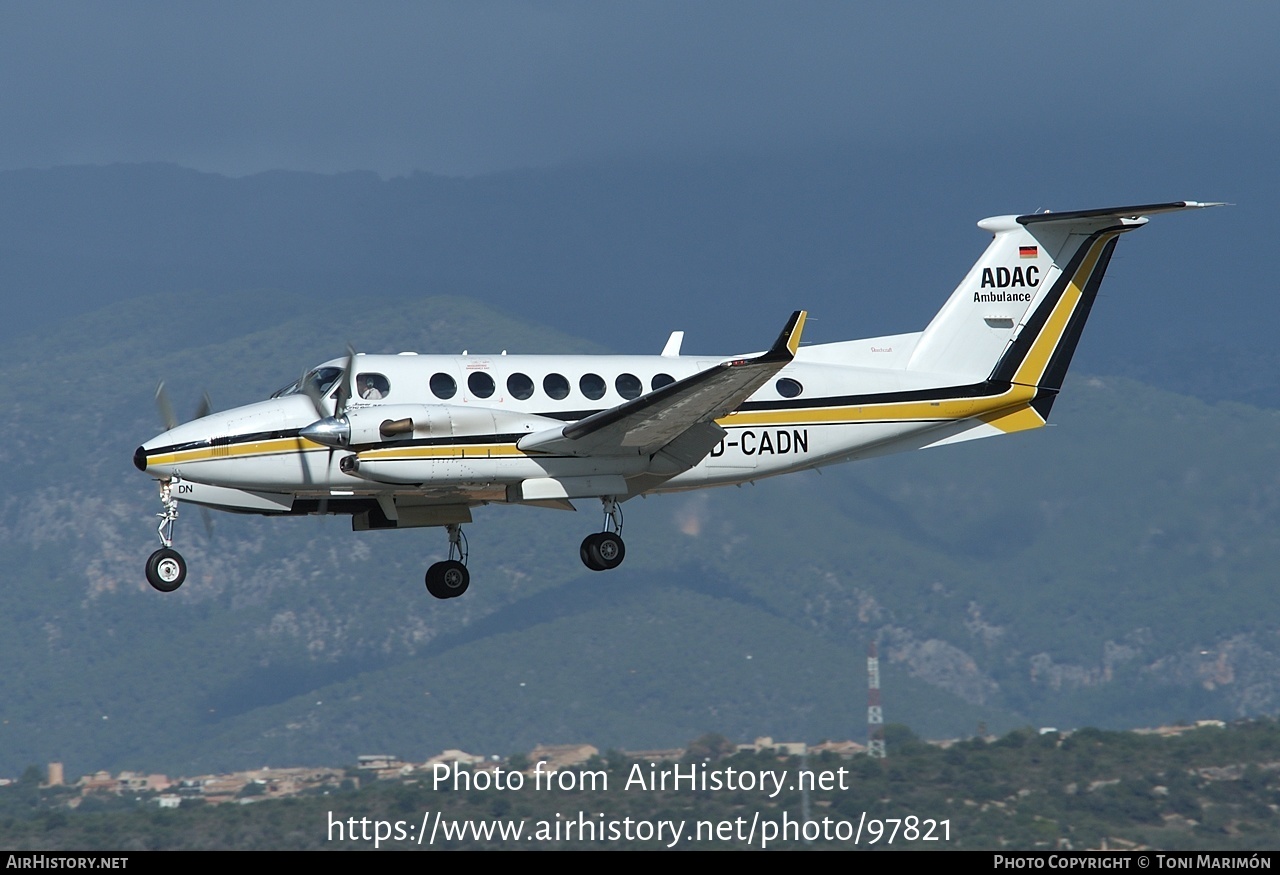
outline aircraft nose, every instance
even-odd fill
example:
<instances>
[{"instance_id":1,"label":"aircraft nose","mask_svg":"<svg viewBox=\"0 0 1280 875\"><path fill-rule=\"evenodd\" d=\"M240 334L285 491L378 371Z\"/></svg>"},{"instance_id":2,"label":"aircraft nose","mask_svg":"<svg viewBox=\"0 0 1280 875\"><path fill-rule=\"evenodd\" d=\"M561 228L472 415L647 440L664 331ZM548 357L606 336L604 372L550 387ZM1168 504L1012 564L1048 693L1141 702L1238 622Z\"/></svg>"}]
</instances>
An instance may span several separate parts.
<instances>
[{"instance_id":1,"label":"aircraft nose","mask_svg":"<svg viewBox=\"0 0 1280 875\"><path fill-rule=\"evenodd\" d=\"M138 470L145 471L147 467L147 455L145 449L141 446L139 446L133 455L133 463Z\"/></svg>"}]
</instances>

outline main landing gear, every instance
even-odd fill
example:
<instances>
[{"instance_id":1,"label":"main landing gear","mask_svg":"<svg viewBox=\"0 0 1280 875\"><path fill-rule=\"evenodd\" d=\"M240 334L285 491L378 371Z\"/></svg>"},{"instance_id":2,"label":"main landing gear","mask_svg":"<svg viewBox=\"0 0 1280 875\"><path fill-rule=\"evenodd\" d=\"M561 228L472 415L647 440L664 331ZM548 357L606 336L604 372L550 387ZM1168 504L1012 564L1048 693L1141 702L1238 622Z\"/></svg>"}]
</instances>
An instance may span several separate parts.
<instances>
[{"instance_id":1,"label":"main landing gear","mask_svg":"<svg viewBox=\"0 0 1280 875\"><path fill-rule=\"evenodd\" d=\"M449 559L429 565L425 577L426 590L435 598L444 600L459 597L469 588L470 576L466 564L468 557L468 543L460 524L449 524L447 528L449 539ZM602 501L604 515L603 530L585 537L580 548L580 557L587 568L596 571L610 570L620 566L625 556L625 546L621 536L623 517L619 501L612 497L603 497Z\"/></svg>"},{"instance_id":2,"label":"main landing gear","mask_svg":"<svg viewBox=\"0 0 1280 875\"><path fill-rule=\"evenodd\" d=\"M161 521L157 531L163 546L149 557L146 564L146 576L149 583L156 590L167 593L177 590L185 580L187 569L184 558L176 550L172 549L174 524L178 515L177 500L171 495L171 480L160 480L160 496L164 510L159 515Z\"/></svg>"},{"instance_id":3,"label":"main landing gear","mask_svg":"<svg viewBox=\"0 0 1280 875\"><path fill-rule=\"evenodd\" d=\"M449 539L449 559L430 565L425 576L425 585L431 595L439 599L448 599L458 597L466 591L469 585L469 572L466 566L468 547L465 535L459 524L452 524L447 527Z\"/></svg>"},{"instance_id":4,"label":"main landing gear","mask_svg":"<svg viewBox=\"0 0 1280 875\"><path fill-rule=\"evenodd\" d=\"M620 505L613 497L602 498L604 513L603 531L587 536L583 541L580 548L580 557L587 568L596 571L610 570L619 566L625 557L625 546L621 536L623 518Z\"/></svg>"}]
</instances>

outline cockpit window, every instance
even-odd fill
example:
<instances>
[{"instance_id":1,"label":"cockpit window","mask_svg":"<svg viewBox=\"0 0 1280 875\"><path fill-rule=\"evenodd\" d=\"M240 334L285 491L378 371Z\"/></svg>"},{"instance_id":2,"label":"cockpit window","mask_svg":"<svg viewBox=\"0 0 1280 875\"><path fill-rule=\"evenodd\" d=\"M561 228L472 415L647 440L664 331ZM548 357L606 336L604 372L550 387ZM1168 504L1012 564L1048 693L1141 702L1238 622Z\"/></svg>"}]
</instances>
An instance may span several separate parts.
<instances>
[{"instance_id":1,"label":"cockpit window","mask_svg":"<svg viewBox=\"0 0 1280 875\"><path fill-rule=\"evenodd\" d=\"M343 371L340 367L329 366L315 369L309 372L301 379L273 393L270 397L274 398L303 393L305 385L313 386L317 395L323 397L333 388L342 375Z\"/></svg>"}]
</instances>

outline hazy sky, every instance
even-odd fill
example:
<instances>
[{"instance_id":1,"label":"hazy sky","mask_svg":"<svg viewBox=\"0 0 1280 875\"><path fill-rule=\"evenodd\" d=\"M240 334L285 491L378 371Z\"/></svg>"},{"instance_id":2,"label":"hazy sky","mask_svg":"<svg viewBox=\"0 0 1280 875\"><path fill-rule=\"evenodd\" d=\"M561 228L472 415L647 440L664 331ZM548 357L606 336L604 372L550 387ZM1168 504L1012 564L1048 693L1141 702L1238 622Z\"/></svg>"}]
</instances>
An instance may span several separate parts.
<instances>
[{"instance_id":1,"label":"hazy sky","mask_svg":"<svg viewBox=\"0 0 1280 875\"><path fill-rule=\"evenodd\" d=\"M0 169L75 163L161 160L236 175L274 168L471 174L585 158L769 151L816 146L977 143L1066 133L1107 138L1133 131L1226 128L1268 140L1275 134L1280 5L1171 2L1036 4L653 2L308 3L7 2L0 6L0 112L7 134L0 143Z\"/></svg>"}]
</instances>

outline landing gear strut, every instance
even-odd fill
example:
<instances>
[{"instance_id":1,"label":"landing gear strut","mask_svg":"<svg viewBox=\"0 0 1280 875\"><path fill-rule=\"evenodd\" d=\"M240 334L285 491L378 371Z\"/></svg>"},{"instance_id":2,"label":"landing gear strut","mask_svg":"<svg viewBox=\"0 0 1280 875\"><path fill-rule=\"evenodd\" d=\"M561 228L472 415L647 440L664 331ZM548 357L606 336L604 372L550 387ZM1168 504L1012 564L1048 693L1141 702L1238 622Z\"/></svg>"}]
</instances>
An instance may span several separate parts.
<instances>
[{"instance_id":1,"label":"landing gear strut","mask_svg":"<svg viewBox=\"0 0 1280 875\"><path fill-rule=\"evenodd\" d=\"M604 514L603 531L587 536L583 541L580 548L580 557L587 568L596 571L610 570L619 566L625 557L625 546L621 536L623 518L620 505L613 496L602 498Z\"/></svg>"},{"instance_id":2,"label":"landing gear strut","mask_svg":"<svg viewBox=\"0 0 1280 875\"><path fill-rule=\"evenodd\" d=\"M186 562L179 552L172 549L174 525L178 516L178 502L172 495L172 482L167 479L160 481L160 497L164 509L158 515L161 520L157 531L163 547L151 554L146 564L146 577L151 586L161 592L172 592L178 589L184 581L187 573Z\"/></svg>"},{"instance_id":3,"label":"landing gear strut","mask_svg":"<svg viewBox=\"0 0 1280 875\"><path fill-rule=\"evenodd\" d=\"M465 535L459 524L452 524L447 527L449 539L449 559L432 564L428 569L425 576L425 584L429 593L436 598L441 599L455 598L463 594L469 586L469 572L466 567L468 547Z\"/></svg>"}]
</instances>

